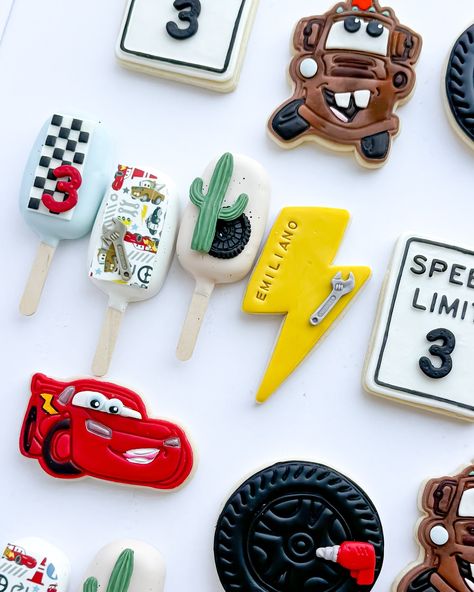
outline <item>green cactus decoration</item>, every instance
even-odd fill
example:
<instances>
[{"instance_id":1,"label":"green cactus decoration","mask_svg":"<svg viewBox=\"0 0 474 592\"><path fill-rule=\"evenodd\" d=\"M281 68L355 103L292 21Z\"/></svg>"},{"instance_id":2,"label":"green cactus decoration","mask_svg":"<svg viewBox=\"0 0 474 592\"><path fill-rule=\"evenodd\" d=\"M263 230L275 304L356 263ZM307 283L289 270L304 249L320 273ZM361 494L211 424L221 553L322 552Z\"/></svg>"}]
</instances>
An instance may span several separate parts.
<instances>
[{"instance_id":1,"label":"green cactus decoration","mask_svg":"<svg viewBox=\"0 0 474 592\"><path fill-rule=\"evenodd\" d=\"M195 179L190 188L190 198L193 204L199 208L199 216L195 227L191 246L192 250L208 253L211 249L215 236L218 220L233 221L243 214L249 199L247 194L241 194L231 206L222 206L232 177L234 166L234 160L232 154L226 153L219 160L212 175L207 194L203 194L203 180L199 178Z\"/></svg>"},{"instance_id":2,"label":"green cactus decoration","mask_svg":"<svg viewBox=\"0 0 474 592\"><path fill-rule=\"evenodd\" d=\"M106 592L128 592L130 582L133 574L134 562L134 552L130 549L125 549L120 555L112 571L107 587ZM83 592L98 592L98 581L92 577L86 580L83 586Z\"/></svg>"}]
</instances>

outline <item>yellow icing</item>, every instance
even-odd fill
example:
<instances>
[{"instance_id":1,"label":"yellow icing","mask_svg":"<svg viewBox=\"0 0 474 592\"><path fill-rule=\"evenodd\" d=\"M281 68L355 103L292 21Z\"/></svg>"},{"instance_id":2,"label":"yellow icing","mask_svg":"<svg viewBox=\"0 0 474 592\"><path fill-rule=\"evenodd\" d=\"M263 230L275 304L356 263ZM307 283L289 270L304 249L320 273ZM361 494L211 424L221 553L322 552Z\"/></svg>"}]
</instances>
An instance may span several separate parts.
<instances>
[{"instance_id":1,"label":"yellow icing","mask_svg":"<svg viewBox=\"0 0 474 592\"><path fill-rule=\"evenodd\" d=\"M371 275L370 268L363 266L338 266L332 265L346 230L350 216L346 210L312 207L290 207L282 210L272 229L269 237L249 282L243 304L243 310L248 313L259 314L281 314L286 316L282 325L278 341L257 394L257 402L264 403L296 368L319 341L355 297ZM345 280L352 271L355 279L355 289L343 297L317 327L310 324L311 314L326 300L332 290L332 278L341 271Z\"/></svg>"}]
</instances>

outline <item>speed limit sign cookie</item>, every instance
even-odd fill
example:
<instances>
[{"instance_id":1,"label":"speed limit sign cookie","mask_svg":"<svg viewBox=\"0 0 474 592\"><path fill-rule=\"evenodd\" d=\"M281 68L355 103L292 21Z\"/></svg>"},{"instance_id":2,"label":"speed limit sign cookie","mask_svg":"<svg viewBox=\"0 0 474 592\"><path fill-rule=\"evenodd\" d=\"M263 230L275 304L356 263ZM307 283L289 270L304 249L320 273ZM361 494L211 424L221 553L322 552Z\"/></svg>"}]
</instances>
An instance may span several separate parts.
<instances>
[{"instance_id":1,"label":"speed limit sign cookie","mask_svg":"<svg viewBox=\"0 0 474 592\"><path fill-rule=\"evenodd\" d=\"M474 421L474 394L471 387L474 377L474 367L472 360L474 349L474 250L418 236L404 236L398 242L381 297L377 319L367 360L364 379L365 388L371 393L416 406Z\"/></svg>"}]
</instances>

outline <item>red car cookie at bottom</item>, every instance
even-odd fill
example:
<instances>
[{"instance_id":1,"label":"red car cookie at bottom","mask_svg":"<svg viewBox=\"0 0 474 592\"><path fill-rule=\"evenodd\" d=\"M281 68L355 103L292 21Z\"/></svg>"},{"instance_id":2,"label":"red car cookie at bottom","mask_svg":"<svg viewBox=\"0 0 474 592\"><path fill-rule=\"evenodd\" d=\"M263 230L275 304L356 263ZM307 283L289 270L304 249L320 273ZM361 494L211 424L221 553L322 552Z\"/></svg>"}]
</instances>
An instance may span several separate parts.
<instances>
[{"instance_id":1,"label":"red car cookie at bottom","mask_svg":"<svg viewBox=\"0 0 474 592\"><path fill-rule=\"evenodd\" d=\"M74 479L88 476L124 484L149 487L161 490L171 490L182 486L192 472L194 461L193 450L184 431L176 425L167 421L149 418L144 403L136 393L121 386L92 379L84 379L62 382L49 378L42 374L34 374L31 385L31 397L23 424L20 440L20 451L25 457L37 459L45 472L54 477L64 479Z\"/></svg>"}]
</instances>

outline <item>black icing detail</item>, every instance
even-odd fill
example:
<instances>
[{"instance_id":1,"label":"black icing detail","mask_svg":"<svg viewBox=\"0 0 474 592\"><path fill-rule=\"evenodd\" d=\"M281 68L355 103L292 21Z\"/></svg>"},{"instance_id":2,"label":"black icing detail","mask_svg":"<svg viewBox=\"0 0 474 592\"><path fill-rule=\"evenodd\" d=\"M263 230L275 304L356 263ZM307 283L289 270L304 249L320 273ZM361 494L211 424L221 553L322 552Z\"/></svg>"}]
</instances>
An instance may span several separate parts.
<instances>
[{"instance_id":1,"label":"black icing detail","mask_svg":"<svg viewBox=\"0 0 474 592\"><path fill-rule=\"evenodd\" d=\"M431 569L423 572L421 574L417 575L415 579L409 584L406 590L408 592L440 592L431 582L431 577L436 571L435 569Z\"/></svg>"},{"instance_id":2,"label":"black icing detail","mask_svg":"<svg viewBox=\"0 0 474 592\"><path fill-rule=\"evenodd\" d=\"M83 153L76 153L75 155L74 153L73 162L76 164L83 164L85 156Z\"/></svg>"},{"instance_id":3,"label":"black icing detail","mask_svg":"<svg viewBox=\"0 0 474 592\"><path fill-rule=\"evenodd\" d=\"M390 148L391 141L389 132L380 132L371 136L364 137L361 141L361 151L364 157L369 160L383 160L386 158Z\"/></svg>"},{"instance_id":4,"label":"black icing detail","mask_svg":"<svg viewBox=\"0 0 474 592\"><path fill-rule=\"evenodd\" d=\"M199 27L199 23L198 19L201 12L201 5L200 0L174 0L173 7L179 11L178 17L182 22L187 22L189 26L183 29L177 26L176 22L169 21L166 26L166 30L170 36L177 40L185 40L193 36L197 33Z\"/></svg>"},{"instance_id":5,"label":"black icing detail","mask_svg":"<svg viewBox=\"0 0 474 592\"><path fill-rule=\"evenodd\" d=\"M277 464L257 473L240 486L228 500L218 520L214 542L214 554L218 575L226 592L351 592L370 591L373 586L359 587L348 571L336 564L316 557L317 548L338 545L345 541L358 541L373 544L376 554L376 580L379 576L383 561L384 546L382 525L376 510L368 496L354 483L337 471L320 464L294 461Z\"/></svg>"},{"instance_id":6,"label":"black icing detail","mask_svg":"<svg viewBox=\"0 0 474 592\"><path fill-rule=\"evenodd\" d=\"M291 141L309 129L310 125L299 113L299 107L305 103L305 99L298 99L287 104L279 111L274 115L271 126L274 131L280 138L286 141Z\"/></svg>"},{"instance_id":7,"label":"black icing detail","mask_svg":"<svg viewBox=\"0 0 474 592\"><path fill-rule=\"evenodd\" d=\"M82 127L82 120L77 119L73 119L71 126L71 129L75 131L80 131Z\"/></svg>"},{"instance_id":8,"label":"black icing detail","mask_svg":"<svg viewBox=\"0 0 474 592\"><path fill-rule=\"evenodd\" d=\"M429 349L429 353L433 356L439 358L441 362L441 366L435 366L428 357L424 357L420 358L419 363L420 368L426 376L435 379L440 379L446 377L452 370L453 364L451 356L456 346L456 340L454 334L450 331L440 327L429 332L426 337L429 342L442 341L442 345L432 345Z\"/></svg>"},{"instance_id":9,"label":"black icing detail","mask_svg":"<svg viewBox=\"0 0 474 592\"><path fill-rule=\"evenodd\" d=\"M221 259L231 259L236 257L242 252L249 241L251 234L251 225L247 216L243 213L240 217L232 221L228 221L218 220L216 227L216 233L209 255Z\"/></svg>"},{"instance_id":10,"label":"black icing detail","mask_svg":"<svg viewBox=\"0 0 474 592\"><path fill-rule=\"evenodd\" d=\"M474 141L474 24L461 35L455 44L449 59L446 76L446 90L448 102L451 112L456 122L464 133L470 140Z\"/></svg>"},{"instance_id":11,"label":"black icing detail","mask_svg":"<svg viewBox=\"0 0 474 592\"><path fill-rule=\"evenodd\" d=\"M347 118L348 122L352 122L357 115L362 109L357 106L352 92L349 104L347 108L345 108L338 106L335 97L335 93L329 89L325 88L323 92L325 100L328 106L334 108Z\"/></svg>"},{"instance_id":12,"label":"black icing detail","mask_svg":"<svg viewBox=\"0 0 474 592\"><path fill-rule=\"evenodd\" d=\"M70 134L70 129L65 127L61 127L59 133L59 137L63 139L68 139Z\"/></svg>"},{"instance_id":13,"label":"black icing detail","mask_svg":"<svg viewBox=\"0 0 474 592\"><path fill-rule=\"evenodd\" d=\"M354 33L358 32L361 28L362 24L360 18L356 16L348 16L344 21L344 27L346 31L350 33Z\"/></svg>"},{"instance_id":14,"label":"black icing detail","mask_svg":"<svg viewBox=\"0 0 474 592\"><path fill-rule=\"evenodd\" d=\"M46 139L45 144L47 146L53 147L55 146L57 137L52 135L48 135Z\"/></svg>"},{"instance_id":15,"label":"black icing detail","mask_svg":"<svg viewBox=\"0 0 474 592\"><path fill-rule=\"evenodd\" d=\"M32 436L35 431L37 419L37 409L34 405L30 410L26 419L25 424L23 428L22 439L23 448L26 452L30 451L32 443Z\"/></svg>"},{"instance_id":16,"label":"black icing detail","mask_svg":"<svg viewBox=\"0 0 474 592\"><path fill-rule=\"evenodd\" d=\"M199 64L150 54L132 50L126 47L126 39L136 0L132 0L129 9L120 44L120 49L125 53L145 58L154 61L169 63L209 72L221 74L225 73L229 67L241 22L243 13L247 0L242 0L233 30L229 46L224 63L222 68L211 67L204 64Z\"/></svg>"},{"instance_id":17,"label":"black icing detail","mask_svg":"<svg viewBox=\"0 0 474 592\"><path fill-rule=\"evenodd\" d=\"M372 37L374 38L378 38L379 37L383 34L384 30L383 24L379 21L375 20L372 20L367 26L367 34Z\"/></svg>"},{"instance_id":18,"label":"black icing detail","mask_svg":"<svg viewBox=\"0 0 474 592\"><path fill-rule=\"evenodd\" d=\"M64 118L60 115L56 114L52 117L51 123L53 126L57 126L57 127L61 126L63 119Z\"/></svg>"},{"instance_id":19,"label":"black icing detail","mask_svg":"<svg viewBox=\"0 0 474 592\"><path fill-rule=\"evenodd\" d=\"M393 83L395 87L395 88L400 89L404 88L407 85L408 81L408 77L406 73L404 72L399 72L393 76Z\"/></svg>"},{"instance_id":20,"label":"black icing detail","mask_svg":"<svg viewBox=\"0 0 474 592\"><path fill-rule=\"evenodd\" d=\"M59 475L63 475L76 476L81 474L81 471L70 461L61 462L54 459L51 451L53 440L57 433L63 431L67 431L71 429L71 423L69 419L64 419L55 424L50 430L46 436L43 443L42 454L44 461L51 471Z\"/></svg>"}]
</instances>

